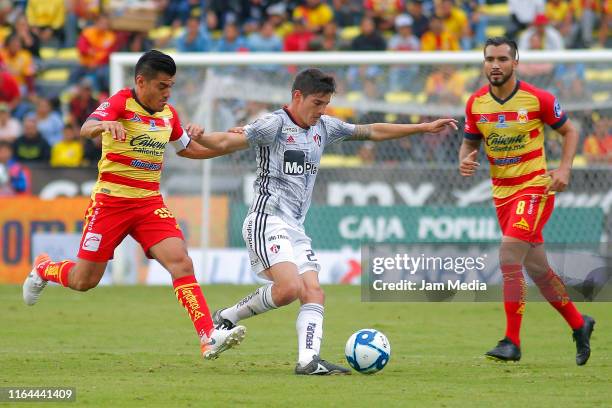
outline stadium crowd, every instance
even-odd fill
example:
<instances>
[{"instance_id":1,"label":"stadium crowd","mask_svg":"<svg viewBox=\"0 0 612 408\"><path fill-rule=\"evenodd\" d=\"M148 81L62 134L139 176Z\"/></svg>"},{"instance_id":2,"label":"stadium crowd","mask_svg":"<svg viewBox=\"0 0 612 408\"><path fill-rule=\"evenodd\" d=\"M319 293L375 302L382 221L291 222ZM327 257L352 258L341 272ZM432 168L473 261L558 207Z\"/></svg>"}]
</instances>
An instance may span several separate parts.
<instances>
[{"instance_id":1,"label":"stadium crowd","mask_svg":"<svg viewBox=\"0 0 612 408\"><path fill-rule=\"evenodd\" d=\"M534 49L553 50L584 48L604 48L608 45L612 11L612 0L507 0L264 0L159 0L144 2L148 8L142 19L130 19L126 12L127 2L102 0L0 0L0 181L0 196L27 191L27 166L37 162L57 167L94 166L101 155L100 140L81 140L78 130L87 117L109 93L109 55L116 51L140 52L152 47L179 52L281 52L304 51L453 51L479 49L488 35L504 33L518 41L520 50ZM476 88L478 78L467 78L461 70L450 66L433 67L426 73L407 67L350 67L341 75L340 88L349 96L385 101L385 93L417 93L423 102L462 106L466 95ZM447 162L456 160L460 137L440 149L441 137L426 135L420 140L403 140L381 148L370 144L346 144L331 152L345 157L339 165L366 165L383 162ZM581 63L557 67L550 64L522 64L520 77L558 94L561 101L590 100L594 92L585 77L585 68ZM581 158L585 163L612 164L612 122L609 110L587 111L574 120L581 126ZM372 112L348 112L343 118L357 123L389 120L388 114ZM277 107L251 101L240 106L243 123L263 112ZM548 152L551 159L559 158L560 148L551 134ZM408 121L414 118L397 115L393 120ZM606 84L612 92L612 80L608 78ZM502 13L490 13L501 6Z\"/></svg>"}]
</instances>

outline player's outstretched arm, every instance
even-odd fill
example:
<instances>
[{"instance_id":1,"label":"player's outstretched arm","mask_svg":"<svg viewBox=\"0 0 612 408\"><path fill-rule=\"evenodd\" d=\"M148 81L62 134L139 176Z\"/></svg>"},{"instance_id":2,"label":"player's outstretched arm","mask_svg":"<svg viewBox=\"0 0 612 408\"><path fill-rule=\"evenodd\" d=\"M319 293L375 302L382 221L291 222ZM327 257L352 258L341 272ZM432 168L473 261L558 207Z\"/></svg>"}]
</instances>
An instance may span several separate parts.
<instances>
[{"instance_id":1,"label":"player's outstretched arm","mask_svg":"<svg viewBox=\"0 0 612 408\"><path fill-rule=\"evenodd\" d=\"M108 132L110 133L114 140L121 141L126 141L126 136L125 129L121 123L116 121L102 121L90 119L85 122L81 128L80 133L80 137L94 138L102 135L103 133Z\"/></svg>"},{"instance_id":2,"label":"player's outstretched arm","mask_svg":"<svg viewBox=\"0 0 612 408\"><path fill-rule=\"evenodd\" d=\"M457 130L457 120L450 118L443 118L432 122L428 122L417 124L402 124L376 123L365 125L356 125L354 134L345 140L368 140L377 142L405 137L417 133L437 133L449 128Z\"/></svg>"},{"instance_id":3,"label":"player's outstretched arm","mask_svg":"<svg viewBox=\"0 0 612 408\"><path fill-rule=\"evenodd\" d=\"M551 179L547 189L547 191L564 191L569 183L573 160L576 153L579 137L578 131L570 120L567 120L557 131L563 136L562 153L561 160L558 168L550 171L547 173Z\"/></svg>"},{"instance_id":4,"label":"player's outstretched arm","mask_svg":"<svg viewBox=\"0 0 612 408\"><path fill-rule=\"evenodd\" d=\"M481 140L474 140L464 139L460 148L459 155L459 170L461 175L465 177L469 177L473 175L480 164L476 161L476 157L481 144Z\"/></svg>"},{"instance_id":5,"label":"player's outstretched arm","mask_svg":"<svg viewBox=\"0 0 612 408\"><path fill-rule=\"evenodd\" d=\"M216 151L222 152L222 154L228 154L239 150L243 150L249 148L247 137L243 132L213 132L209 133L204 133L191 136L194 141L206 148Z\"/></svg>"},{"instance_id":6,"label":"player's outstretched arm","mask_svg":"<svg viewBox=\"0 0 612 408\"><path fill-rule=\"evenodd\" d=\"M197 125L189 124L185 127L185 131L194 143L189 143L186 148L178 152L177 154L183 157L194 159L208 159L228 154L240 149L232 148L236 146L228 146L222 143L216 144L219 148L217 149L206 147L201 144L211 145L208 141L208 135L206 135L203 128ZM224 132L219 132L220 134L224 134ZM200 144L203 139L204 143Z\"/></svg>"}]
</instances>

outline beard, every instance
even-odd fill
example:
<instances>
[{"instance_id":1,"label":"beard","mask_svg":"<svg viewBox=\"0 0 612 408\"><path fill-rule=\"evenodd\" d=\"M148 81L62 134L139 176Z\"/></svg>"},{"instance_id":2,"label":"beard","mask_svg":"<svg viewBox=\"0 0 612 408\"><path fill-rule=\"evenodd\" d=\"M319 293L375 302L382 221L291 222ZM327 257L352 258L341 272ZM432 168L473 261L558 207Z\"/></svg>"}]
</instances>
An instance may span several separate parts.
<instances>
[{"instance_id":1,"label":"beard","mask_svg":"<svg viewBox=\"0 0 612 408\"><path fill-rule=\"evenodd\" d=\"M513 71L512 71L507 74L502 73L501 77L491 78L493 77L489 74L488 73L487 78L490 84L497 87L502 86L512 77Z\"/></svg>"}]
</instances>

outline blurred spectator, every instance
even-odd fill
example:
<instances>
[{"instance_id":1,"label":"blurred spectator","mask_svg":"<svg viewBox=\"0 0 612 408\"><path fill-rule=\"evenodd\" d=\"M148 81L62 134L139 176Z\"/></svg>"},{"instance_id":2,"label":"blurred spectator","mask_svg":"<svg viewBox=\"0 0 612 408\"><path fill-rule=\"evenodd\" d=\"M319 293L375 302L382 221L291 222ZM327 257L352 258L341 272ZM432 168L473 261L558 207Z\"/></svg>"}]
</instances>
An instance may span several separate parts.
<instances>
[{"instance_id":1,"label":"blurred spectator","mask_svg":"<svg viewBox=\"0 0 612 408\"><path fill-rule=\"evenodd\" d=\"M565 66L564 70L561 73L557 72L555 76L557 91L556 93L561 101L572 102L577 100L581 100L583 101L592 99L592 93L585 83L583 73L581 73L582 69L577 69L577 67Z\"/></svg>"},{"instance_id":2,"label":"blurred spectator","mask_svg":"<svg viewBox=\"0 0 612 408\"><path fill-rule=\"evenodd\" d=\"M379 30L382 31L392 30L394 25L394 18L403 11L403 4L402 0L363 0L364 6L367 16L373 18Z\"/></svg>"},{"instance_id":3,"label":"blurred spectator","mask_svg":"<svg viewBox=\"0 0 612 408\"><path fill-rule=\"evenodd\" d=\"M465 0L463 3L463 9L467 14L472 35L473 42L472 46L482 46L485 42L487 38L486 31L488 24L488 17L486 13L482 12L482 7L486 4L486 0Z\"/></svg>"},{"instance_id":4,"label":"blurred spectator","mask_svg":"<svg viewBox=\"0 0 612 408\"><path fill-rule=\"evenodd\" d=\"M604 0L605 2L603 7L602 14L599 31L599 47L605 48L607 43L608 37L609 29L612 24L612 0Z\"/></svg>"},{"instance_id":5,"label":"blurred spectator","mask_svg":"<svg viewBox=\"0 0 612 408\"><path fill-rule=\"evenodd\" d=\"M422 38L423 34L429 30L429 19L424 13L423 0L408 0L407 7L408 14L412 17L413 21L412 28L413 34L419 38Z\"/></svg>"},{"instance_id":6,"label":"blurred spectator","mask_svg":"<svg viewBox=\"0 0 612 408\"><path fill-rule=\"evenodd\" d=\"M126 52L141 53L150 49L153 48L153 41L148 37L148 33L144 32L117 32L117 42L116 49L122 51Z\"/></svg>"},{"instance_id":7,"label":"blurred spectator","mask_svg":"<svg viewBox=\"0 0 612 408\"><path fill-rule=\"evenodd\" d=\"M395 26L397 33L389 39L388 49L394 51L418 51L420 48L420 41L412 32L412 28L413 20L411 16L407 14L403 14L396 17L395 22ZM410 65L406 66L390 66L390 89L393 91L414 90L414 81L418 74L419 67L416 65Z\"/></svg>"},{"instance_id":8,"label":"blurred spectator","mask_svg":"<svg viewBox=\"0 0 612 408\"><path fill-rule=\"evenodd\" d=\"M104 14L99 14L94 25L83 30L80 35L77 43L80 59L80 66L75 69L71 75L70 83L75 83L85 76L91 77L96 90L108 90L109 70L108 66L110 55L115 49L117 38L115 32L110 29L110 21L108 16Z\"/></svg>"},{"instance_id":9,"label":"blurred spectator","mask_svg":"<svg viewBox=\"0 0 612 408\"><path fill-rule=\"evenodd\" d=\"M537 15L545 12L545 0L531 0L527 1L523 0L508 0L508 6L510 14L510 21L506 32L506 36L511 39L515 39L518 33L527 28L533 21Z\"/></svg>"},{"instance_id":10,"label":"blurred spectator","mask_svg":"<svg viewBox=\"0 0 612 408\"><path fill-rule=\"evenodd\" d=\"M323 32L313 40L310 45L311 50L316 51L336 51L340 50L344 48L339 38L337 26L335 22L330 22L323 27Z\"/></svg>"},{"instance_id":11,"label":"blurred spectator","mask_svg":"<svg viewBox=\"0 0 612 408\"><path fill-rule=\"evenodd\" d=\"M374 165L376 161L377 155L376 143L371 141L368 141L361 143L357 155L359 159L360 165L366 166L370 166Z\"/></svg>"},{"instance_id":12,"label":"blurred spectator","mask_svg":"<svg viewBox=\"0 0 612 408\"><path fill-rule=\"evenodd\" d=\"M362 0L333 0L332 4L334 11L335 20L339 27L345 27L357 25L361 20L363 12L362 4Z\"/></svg>"},{"instance_id":13,"label":"blurred spectator","mask_svg":"<svg viewBox=\"0 0 612 408\"><path fill-rule=\"evenodd\" d=\"M572 9L576 23L574 27L575 31L573 37L573 48L589 48L592 44L592 37L595 26L595 22L602 13L601 0L572 0Z\"/></svg>"},{"instance_id":14,"label":"blurred spectator","mask_svg":"<svg viewBox=\"0 0 612 408\"><path fill-rule=\"evenodd\" d=\"M62 118L59 113L53 110L51 103L48 99L43 98L39 98L36 102L36 110L33 116L35 116L38 130L45 140L52 146L59 142L62 138L64 124Z\"/></svg>"},{"instance_id":15,"label":"blurred spectator","mask_svg":"<svg viewBox=\"0 0 612 408\"><path fill-rule=\"evenodd\" d=\"M26 10L27 19L29 24L38 35L43 43L48 43L53 37L63 42L63 28L65 21L65 4L64 0L28 0Z\"/></svg>"},{"instance_id":16,"label":"blurred spectator","mask_svg":"<svg viewBox=\"0 0 612 408\"><path fill-rule=\"evenodd\" d=\"M460 51L460 46L458 41L455 36L444 28L443 20L437 16L433 16L430 20L430 30L425 33L421 38L421 49L424 51Z\"/></svg>"},{"instance_id":17,"label":"blurred spectator","mask_svg":"<svg viewBox=\"0 0 612 408\"><path fill-rule=\"evenodd\" d=\"M528 82L532 83L537 86L543 88L547 88L551 83L554 67L553 63L543 62L536 63L530 62L528 63L520 63L517 68L517 70L521 78ZM543 38L538 35L531 35L529 38L529 44L520 49L543 50Z\"/></svg>"},{"instance_id":18,"label":"blurred spectator","mask_svg":"<svg viewBox=\"0 0 612 408\"><path fill-rule=\"evenodd\" d=\"M608 120L601 118L594 123L593 133L586 138L583 145L583 152L586 157L589 164L612 164L612 135L609 128Z\"/></svg>"},{"instance_id":19,"label":"blurred spectator","mask_svg":"<svg viewBox=\"0 0 612 408\"><path fill-rule=\"evenodd\" d=\"M242 6L239 20L242 23L244 31L250 33L256 31L268 18L268 8L279 2L281 0L242 0Z\"/></svg>"},{"instance_id":20,"label":"blurred spectator","mask_svg":"<svg viewBox=\"0 0 612 408\"><path fill-rule=\"evenodd\" d=\"M280 38L283 39L294 29L291 23L287 21L286 7L284 3L277 3L272 5L267 8L268 20L274 27L276 35Z\"/></svg>"},{"instance_id":21,"label":"blurred spectator","mask_svg":"<svg viewBox=\"0 0 612 408\"><path fill-rule=\"evenodd\" d=\"M13 196L17 194L28 193L30 183L28 174L25 168L12 158L13 154L13 147L8 141L0 140L0 197Z\"/></svg>"},{"instance_id":22,"label":"blurred spectator","mask_svg":"<svg viewBox=\"0 0 612 408\"><path fill-rule=\"evenodd\" d=\"M327 4L322 2L322 0L305 0L305 4L297 6L293 13L293 19L304 19L308 30L315 32L321 31L322 27L333 20L334 12L332 8Z\"/></svg>"},{"instance_id":23,"label":"blurred spectator","mask_svg":"<svg viewBox=\"0 0 612 408\"><path fill-rule=\"evenodd\" d=\"M304 51L308 51L310 43L315 39L315 34L309 30L307 28L303 19L294 20L293 31L285 37L283 47L284 51L295 52Z\"/></svg>"},{"instance_id":24,"label":"blurred spectator","mask_svg":"<svg viewBox=\"0 0 612 408\"><path fill-rule=\"evenodd\" d=\"M270 21L266 21L261 24L259 31L250 35L247 40L247 45L250 50L254 52L280 52L283 48L282 41L275 33L273 24Z\"/></svg>"},{"instance_id":25,"label":"blurred spectator","mask_svg":"<svg viewBox=\"0 0 612 408\"><path fill-rule=\"evenodd\" d=\"M0 49L0 57L17 82L19 86L21 94L25 95L34 93L34 83L36 70L32 56L30 52L22 47L22 43L20 37L15 34L11 34L7 39L6 46Z\"/></svg>"},{"instance_id":26,"label":"blurred spectator","mask_svg":"<svg viewBox=\"0 0 612 408\"><path fill-rule=\"evenodd\" d=\"M49 144L42 136L38 130L37 125L37 120L33 117L25 117L23 123L23 135L17 138L14 143L14 157L20 162L33 162L46 163L49 161L51 148Z\"/></svg>"},{"instance_id":27,"label":"blurred spectator","mask_svg":"<svg viewBox=\"0 0 612 408\"><path fill-rule=\"evenodd\" d=\"M548 0L545 9L545 14L551 25L561 33L566 39L572 32L572 23L573 25L572 10L568 0Z\"/></svg>"},{"instance_id":28,"label":"blurred spectator","mask_svg":"<svg viewBox=\"0 0 612 408\"><path fill-rule=\"evenodd\" d=\"M443 20L444 28L447 32L451 33L455 38L459 40L463 49L470 49L472 42L472 35L471 30L467 16L463 10L456 6L454 0L441 0L437 3L436 10L436 15Z\"/></svg>"},{"instance_id":29,"label":"blurred spectator","mask_svg":"<svg viewBox=\"0 0 612 408\"><path fill-rule=\"evenodd\" d=\"M233 23L226 23L223 32L223 36L218 42L215 48L215 51L220 52L231 52L248 51L248 46L246 40L240 34L240 29L237 24Z\"/></svg>"},{"instance_id":30,"label":"blurred spectator","mask_svg":"<svg viewBox=\"0 0 612 408\"><path fill-rule=\"evenodd\" d=\"M0 141L7 141L11 143L15 141L17 137L21 135L21 125L19 121L11 116L9 106L4 102L0 102Z\"/></svg>"},{"instance_id":31,"label":"blurred spectator","mask_svg":"<svg viewBox=\"0 0 612 408\"><path fill-rule=\"evenodd\" d=\"M564 49L563 37L561 35L554 27L550 26L548 18L543 14L538 14L534 20L530 28L523 32L520 37L518 43L519 50L560 50ZM532 37L537 37L539 41L532 41Z\"/></svg>"},{"instance_id":32,"label":"blurred spectator","mask_svg":"<svg viewBox=\"0 0 612 408\"><path fill-rule=\"evenodd\" d=\"M361 22L360 29L361 27L361 33L352 40L351 49L354 51L382 51L386 49L386 41L377 29L374 20L369 17L364 17Z\"/></svg>"},{"instance_id":33,"label":"blurred spectator","mask_svg":"<svg viewBox=\"0 0 612 408\"><path fill-rule=\"evenodd\" d=\"M50 163L52 167L78 167L82 164L84 155L84 148L76 128L71 124L66 124L63 130L63 139L59 142L52 146Z\"/></svg>"},{"instance_id":34,"label":"blurred spectator","mask_svg":"<svg viewBox=\"0 0 612 408\"><path fill-rule=\"evenodd\" d=\"M436 68L427 78L425 86L425 92L427 96L427 101L442 105L454 105L461 104L463 95L465 91L465 77L452 65L444 65Z\"/></svg>"},{"instance_id":35,"label":"blurred spectator","mask_svg":"<svg viewBox=\"0 0 612 408\"><path fill-rule=\"evenodd\" d=\"M184 25L190 16L191 9L189 0L157 0L159 6L161 11L161 19L162 25L171 26L175 27Z\"/></svg>"},{"instance_id":36,"label":"blurred spectator","mask_svg":"<svg viewBox=\"0 0 612 408\"><path fill-rule=\"evenodd\" d=\"M230 23L233 24L239 24L240 2L224 0L207 0L207 18L209 31L220 29L224 29L226 24Z\"/></svg>"},{"instance_id":37,"label":"blurred spectator","mask_svg":"<svg viewBox=\"0 0 612 408\"><path fill-rule=\"evenodd\" d=\"M11 110L15 109L20 102L20 95L19 86L17 82L10 72L5 69L0 67L0 102L4 102L8 104Z\"/></svg>"},{"instance_id":38,"label":"blurred spectator","mask_svg":"<svg viewBox=\"0 0 612 408\"><path fill-rule=\"evenodd\" d=\"M38 35L33 31L27 21L26 16L22 14L18 16L16 20L14 25L12 34L14 34L21 39L22 44L23 48L27 50L31 53L34 58L39 59L40 57L40 39Z\"/></svg>"},{"instance_id":39,"label":"blurred spectator","mask_svg":"<svg viewBox=\"0 0 612 408\"><path fill-rule=\"evenodd\" d=\"M205 30L199 17L191 16L187 21L185 31L176 41L176 47L179 52L208 52L210 49L210 40L207 31Z\"/></svg>"},{"instance_id":40,"label":"blurred spectator","mask_svg":"<svg viewBox=\"0 0 612 408\"><path fill-rule=\"evenodd\" d=\"M98 107L99 103L93 96L91 79L87 78L84 78L75 89L77 90L69 103L69 111L72 121L78 126L82 126L90 114Z\"/></svg>"},{"instance_id":41,"label":"blurred spectator","mask_svg":"<svg viewBox=\"0 0 612 408\"><path fill-rule=\"evenodd\" d=\"M418 51L420 48L420 40L413 34L412 27L414 20L409 14L401 14L395 18L395 28L397 33L390 38L387 49L395 51Z\"/></svg>"}]
</instances>

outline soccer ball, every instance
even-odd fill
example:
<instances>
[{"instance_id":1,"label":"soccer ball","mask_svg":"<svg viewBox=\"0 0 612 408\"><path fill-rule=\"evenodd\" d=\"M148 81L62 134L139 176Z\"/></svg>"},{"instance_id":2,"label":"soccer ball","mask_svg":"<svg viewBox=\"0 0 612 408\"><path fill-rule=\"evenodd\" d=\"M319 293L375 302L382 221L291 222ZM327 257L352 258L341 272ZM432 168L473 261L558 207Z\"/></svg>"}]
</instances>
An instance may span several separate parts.
<instances>
[{"instance_id":1,"label":"soccer ball","mask_svg":"<svg viewBox=\"0 0 612 408\"><path fill-rule=\"evenodd\" d=\"M357 371L364 374L373 374L383 369L389 361L391 349L390 344L386 336L382 333L374 329L361 329L353 334L347 341L345 349L345 356L350 366Z\"/></svg>"}]
</instances>

